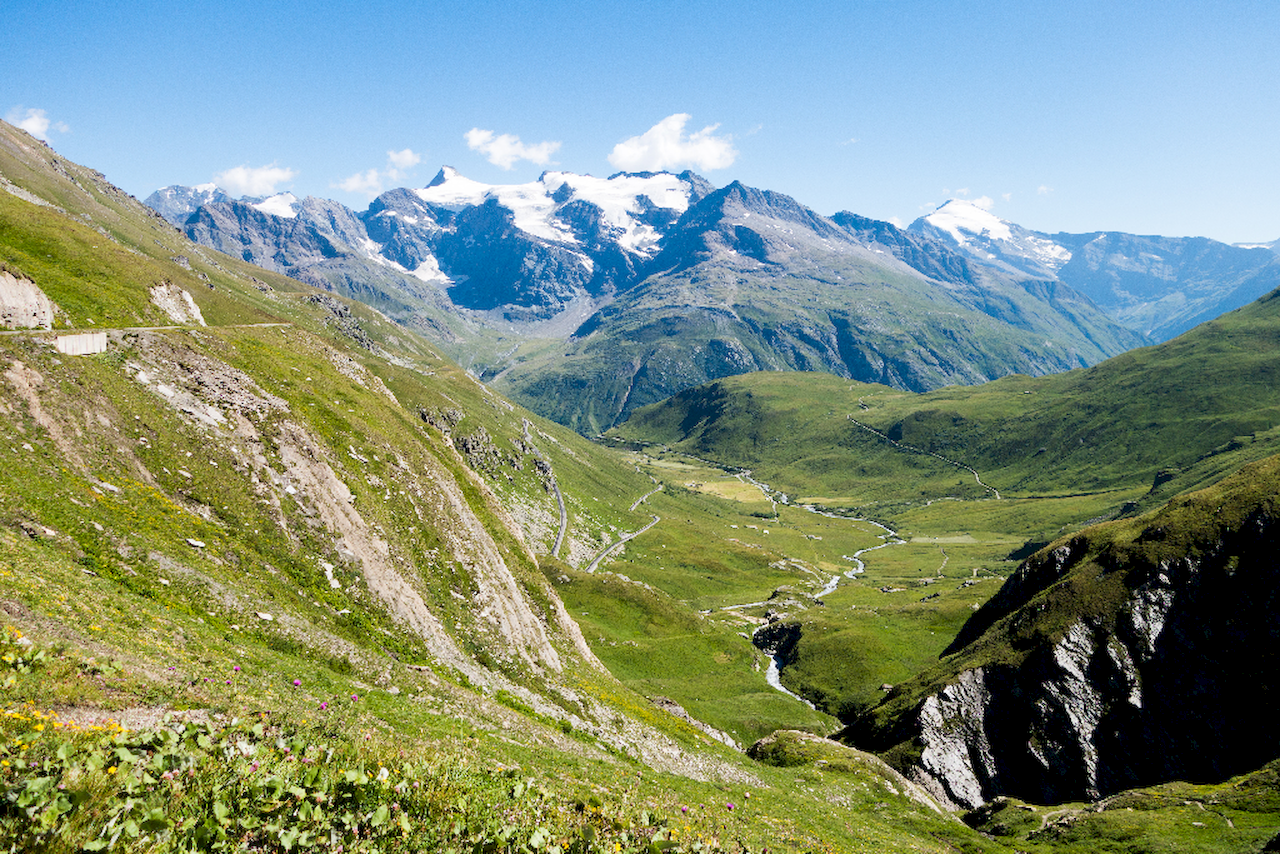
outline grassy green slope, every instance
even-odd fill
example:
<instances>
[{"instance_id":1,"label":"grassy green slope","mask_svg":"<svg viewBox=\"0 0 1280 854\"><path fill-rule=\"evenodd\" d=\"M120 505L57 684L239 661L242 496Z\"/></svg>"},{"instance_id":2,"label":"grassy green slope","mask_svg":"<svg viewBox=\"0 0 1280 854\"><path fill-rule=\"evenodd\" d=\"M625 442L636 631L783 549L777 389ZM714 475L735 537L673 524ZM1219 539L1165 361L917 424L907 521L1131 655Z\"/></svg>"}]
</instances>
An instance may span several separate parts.
<instances>
[{"instance_id":1,"label":"grassy green slope","mask_svg":"<svg viewBox=\"0 0 1280 854\"><path fill-rule=\"evenodd\" d=\"M1279 301L1272 295L1160 346L1131 351L1092 368L1049 377L1010 377L976 387L951 387L919 395L817 374L761 373L721 380L644 409L610 434L613 441L659 454L663 448L747 469L797 503L833 508L888 524L908 543L866 556L868 572L826 596L827 609L786 615L803 633L782 670L784 683L848 719L878 702L882 683L897 684L934 660L999 582L1028 551L1022 543L1042 544L1092 522L1159 506L1173 495L1217 481L1245 464L1280 450L1280 394L1272 380L1278 367Z\"/></svg>"},{"instance_id":2,"label":"grassy green slope","mask_svg":"<svg viewBox=\"0 0 1280 854\"><path fill-rule=\"evenodd\" d=\"M976 469L984 482L1011 499L1047 494L1077 494L1149 487L1160 473L1162 485L1147 501L1148 505L1216 478L1279 447L1280 387L1274 380L1280 367L1280 299L1274 294L1159 346L1134 350L1087 369L1041 378L1011 377L976 387L953 387L918 395L816 375L760 374L723 380L641 411L613 434L625 440L658 443L756 469L762 478L793 494L857 506L948 495L965 498L985 492L968 471L918 450ZM868 426L901 444L895 445L858 424Z\"/></svg>"}]
</instances>

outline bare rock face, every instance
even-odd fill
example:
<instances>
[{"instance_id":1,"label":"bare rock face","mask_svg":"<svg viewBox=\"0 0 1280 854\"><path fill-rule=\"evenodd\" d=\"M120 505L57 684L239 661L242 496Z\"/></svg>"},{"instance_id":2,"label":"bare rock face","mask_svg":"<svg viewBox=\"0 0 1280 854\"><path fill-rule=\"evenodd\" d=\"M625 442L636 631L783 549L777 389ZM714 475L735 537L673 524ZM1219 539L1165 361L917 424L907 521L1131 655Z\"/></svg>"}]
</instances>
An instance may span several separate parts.
<instances>
[{"instance_id":1,"label":"bare rock face","mask_svg":"<svg viewBox=\"0 0 1280 854\"><path fill-rule=\"evenodd\" d=\"M53 325L58 308L31 280L17 277L5 270L0 270L0 326L7 328L36 328L51 329Z\"/></svg>"},{"instance_id":2,"label":"bare rock face","mask_svg":"<svg viewBox=\"0 0 1280 854\"><path fill-rule=\"evenodd\" d=\"M189 292L167 281L154 286L149 289L151 301L164 312L174 323L185 324L206 325L200 309Z\"/></svg>"},{"instance_id":3,"label":"bare rock face","mask_svg":"<svg viewBox=\"0 0 1280 854\"><path fill-rule=\"evenodd\" d=\"M1123 547L1086 548L1077 542L1031 558L1010 581L1011 591L989 603L1002 612L972 644L958 651L970 664L894 719L868 717L841 733L841 740L875 751L909 745L906 772L940 798L970 809L1003 794L1039 803L1094 800L1124 789L1176 779L1220 780L1255 769L1280 754L1280 736L1272 722L1280 689L1280 628L1273 616L1280 605L1280 560L1276 549L1280 520L1270 499L1233 519L1213 518L1208 539L1190 538L1180 558L1158 550L1163 540L1183 535L1154 522Z\"/></svg>"}]
</instances>

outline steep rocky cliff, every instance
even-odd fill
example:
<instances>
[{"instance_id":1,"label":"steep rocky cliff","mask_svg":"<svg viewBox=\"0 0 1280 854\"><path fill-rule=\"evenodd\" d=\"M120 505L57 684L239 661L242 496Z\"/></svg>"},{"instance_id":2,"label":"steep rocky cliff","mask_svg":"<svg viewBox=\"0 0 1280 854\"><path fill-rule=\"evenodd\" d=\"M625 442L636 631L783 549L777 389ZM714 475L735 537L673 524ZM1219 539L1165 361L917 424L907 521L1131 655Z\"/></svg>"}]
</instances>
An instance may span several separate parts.
<instances>
[{"instance_id":1,"label":"steep rocky cliff","mask_svg":"<svg viewBox=\"0 0 1280 854\"><path fill-rule=\"evenodd\" d=\"M890 752L898 764L940 796L970 808L1003 794L1043 803L1097 798L1134 786L1176 779L1215 781L1255 769L1280 754L1280 734L1271 723L1280 682L1275 665L1280 652L1280 627L1273 618L1280 601L1280 563L1276 549L1280 525L1280 457L1248 467L1218 486L1181 498L1147 518L1098 526L1033 555L975 617L939 669L898 690L841 736L861 747Z\"/></svg>"}]
</instances>

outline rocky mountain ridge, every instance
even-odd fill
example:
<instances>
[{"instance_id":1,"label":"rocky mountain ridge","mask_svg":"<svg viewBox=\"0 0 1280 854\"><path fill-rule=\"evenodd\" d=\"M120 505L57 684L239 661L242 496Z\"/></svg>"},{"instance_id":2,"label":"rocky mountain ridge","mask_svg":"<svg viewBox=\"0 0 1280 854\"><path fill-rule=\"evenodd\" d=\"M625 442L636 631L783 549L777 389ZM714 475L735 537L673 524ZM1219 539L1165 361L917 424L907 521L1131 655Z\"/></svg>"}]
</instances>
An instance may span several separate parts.
<instances>
[{"instance_id":1,"label":"rocky mountain ridge","mask_svg":"<svg viewBox=\"0 0 1280 854\"><path fill-rule=\"evenodd\" d=\"M526 405L590 434L619 421L633 408L705 380L752 370L821 370L916 389L956 382L980 382L1012 372L1040 373L1087 365L1145 341L1110 321L1068 288L1052 281L975 265L939 241L850 215L824 218L787 196L734 183L718 191L694 173L621 173L606 179L550 172L525 185L483 185L445 167L427 187L385 192L362 215L312 198L289 206L290 216L270 215L262 202L216 202L176 220L195 241L362 300L429 334L474 371ZM550 400L565 384L577 388L569 408ZM611 350L605 365L593 369L588 351ZM924 360L909 354L915 342L926 342Z\"/></svg>"},{"instance_id":2,"label":"rocky mountain ridge","mask_svg":"<svg viewBox=\"0 0 1280 854\"><path fill-rule=\"evenodd\" d=\"M733 183L700 199L674 224L653 264L657 271L621 294L581 325L562 349L491 373L495 386L537 410L588 434L620 422L634 409L712 379L760 370L816 371L913 390L982 382L1012 373L1040 374L1084 366L1143 342L1142 338L1107 321L1091 304L1070 289L971 269L969 278L932 279L894 254L784 196ZM960 269L961 262L945 249L943 265ZM582 401L583 382L592 394Z\"/></svg>"}]
</instances>

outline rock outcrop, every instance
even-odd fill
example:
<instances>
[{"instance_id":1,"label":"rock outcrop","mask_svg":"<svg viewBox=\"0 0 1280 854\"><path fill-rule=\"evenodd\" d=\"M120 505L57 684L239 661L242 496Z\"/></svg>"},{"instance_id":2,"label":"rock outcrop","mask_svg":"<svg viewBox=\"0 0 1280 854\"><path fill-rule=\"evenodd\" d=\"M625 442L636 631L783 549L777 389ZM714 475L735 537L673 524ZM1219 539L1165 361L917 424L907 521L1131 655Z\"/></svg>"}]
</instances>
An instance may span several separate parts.
<instances>
[{"instance_id":1,"label":"rock outcrop","mask_svg":"<svg viewBox=\"0 0 1280 854\"><path fill-rule=\"evenodd\" d=\"M28 278L20 278L5 270L0 270L0 327L9 328L35 328L52 329L58 307Z\"/></svg>"},{"instance_id":2,"label":"rock outcrop","mask_svg":"<svg viewBox=\"0 0 1280 854\"><path fill-rule=\"evenodd\" d=\"M151 301L164 312L176 324L193 324L202 326L206 324L200 309L189 292L169 282L164 282L149 289Z\"/></svg>"},{"instance_id":3,"label":"rock outcrop","mask_svg":"<svg viewBox=\"0 0 1280 854\"><path fill-rule=\"evenodd\" d=\"M936 795L972 808L1002 794L1042 803L1099 798L1124 789L1174 779L1215 781L1252 770L1280 754L1280 734L1272 724L1280 683L1275 664L1280 655L1280 627L1273 618L1280 603L1280 562L1276 549L1280 526L1280 458L1249 467L1223 484L1172 504L1146 520L1098 527L1028 560L974 620L988 626L943 664L951 673L929 687L896 691L878 709L841 735L864 749L896 750L900 765Z\"/></svg>"}]
</instances>

